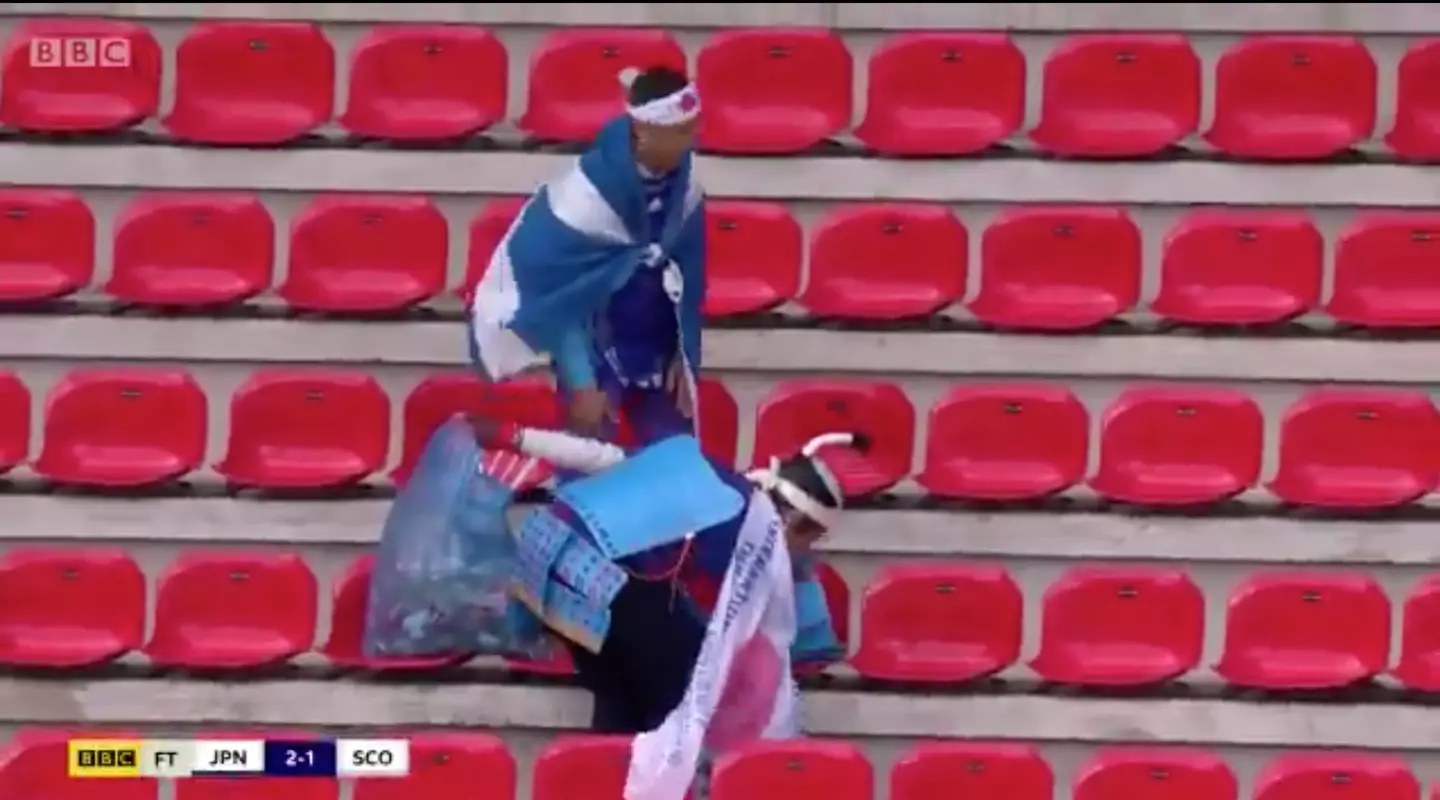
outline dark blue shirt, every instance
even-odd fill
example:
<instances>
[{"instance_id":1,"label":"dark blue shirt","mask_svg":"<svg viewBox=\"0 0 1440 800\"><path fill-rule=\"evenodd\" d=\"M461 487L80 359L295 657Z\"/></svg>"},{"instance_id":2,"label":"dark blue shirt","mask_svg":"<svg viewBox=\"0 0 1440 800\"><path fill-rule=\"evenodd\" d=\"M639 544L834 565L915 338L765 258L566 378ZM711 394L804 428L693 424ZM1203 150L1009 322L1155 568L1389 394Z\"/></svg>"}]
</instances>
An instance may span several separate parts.
<instances>
[{"instance_id":1,"label":"dark blue shirt","mask_svg":"<svg viewBox=\"0 0 1440 800\"><path fill-rule=\"evenodd\" d=\"M640 265L630 279L614 293L598 324L597 339L603 357L625 385L650 388L663 384L664 374L678 349L678 323L675 307L664 288L664 263ZM673 174L662 176L641 175L646 195L650 245L658 245L669 210L666 204L674 181Z\"/></svg>"}]
</instances>

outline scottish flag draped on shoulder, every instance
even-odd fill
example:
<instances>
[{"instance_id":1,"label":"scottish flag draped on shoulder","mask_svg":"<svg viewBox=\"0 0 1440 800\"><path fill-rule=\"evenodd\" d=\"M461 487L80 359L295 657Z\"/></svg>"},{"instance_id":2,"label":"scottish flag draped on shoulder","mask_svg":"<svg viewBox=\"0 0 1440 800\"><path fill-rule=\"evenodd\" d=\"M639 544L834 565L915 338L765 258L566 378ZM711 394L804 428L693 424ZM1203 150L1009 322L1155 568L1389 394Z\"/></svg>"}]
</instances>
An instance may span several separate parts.
<instances>
[{"instance_id":1,"label":"scottish flag draped on shoulder","mask_svg":"<svg viewBox=\"0 0 1440 800\"><path fill-rule=\"evenodd\" d=\"M650 229L645 191L631 144L631 120L624 116L608 124L572 170L540 188L503 240L477 290L472 312L479 362L495 380L510 376L550 355L561 378L571 385L592 385L593 321L612 296L642 265L675 263L680 275L678 312L682 351L693 374L700 365L700 312L704 289L704 228L702 192L691 176L692 158L686 157L670 185L663 228L656 236Z\"/></svg>"}]
</instances>

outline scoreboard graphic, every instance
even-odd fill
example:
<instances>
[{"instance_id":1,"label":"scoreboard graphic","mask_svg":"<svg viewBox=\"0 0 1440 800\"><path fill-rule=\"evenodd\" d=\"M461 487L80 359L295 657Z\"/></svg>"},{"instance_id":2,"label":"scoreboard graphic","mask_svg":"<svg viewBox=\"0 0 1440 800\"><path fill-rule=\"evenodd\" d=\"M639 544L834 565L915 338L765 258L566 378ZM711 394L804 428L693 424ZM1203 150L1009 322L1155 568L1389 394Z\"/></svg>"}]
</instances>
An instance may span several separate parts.
<instances>
[{"instance_id":1,"label":"scoreboard graphic","mask_svg":"<svg viewBox=\"0 0 1440 800\"><path fill-rule=\"evenodd\" d=\"M409 743L398 739L279 740L143 740L95 739L69 741L67 771L71 778L283 777L364 778L406 777L410 771Z\"/></svg>"}]
</instances>

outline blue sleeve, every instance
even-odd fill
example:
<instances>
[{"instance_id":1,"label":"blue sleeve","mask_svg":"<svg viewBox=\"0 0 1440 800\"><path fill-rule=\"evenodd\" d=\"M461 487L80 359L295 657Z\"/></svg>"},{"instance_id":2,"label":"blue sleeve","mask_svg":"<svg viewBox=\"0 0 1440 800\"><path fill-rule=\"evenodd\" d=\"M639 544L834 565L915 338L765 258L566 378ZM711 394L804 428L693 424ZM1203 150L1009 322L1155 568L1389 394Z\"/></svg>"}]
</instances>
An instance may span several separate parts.
<instances>
[{"instance_id":1,"label":"blue sleeve","mask_svg":"<svg viewBox=\"0 0 1440 800\"><path fill-rule=\"evenodd\" d=\"M592 348L589 334L583 324L574 324L563 333L556 349L552 354L555 372L562 385L571 390L594 388L598 384L591 355Z\"/></svg>"}]
</instances>

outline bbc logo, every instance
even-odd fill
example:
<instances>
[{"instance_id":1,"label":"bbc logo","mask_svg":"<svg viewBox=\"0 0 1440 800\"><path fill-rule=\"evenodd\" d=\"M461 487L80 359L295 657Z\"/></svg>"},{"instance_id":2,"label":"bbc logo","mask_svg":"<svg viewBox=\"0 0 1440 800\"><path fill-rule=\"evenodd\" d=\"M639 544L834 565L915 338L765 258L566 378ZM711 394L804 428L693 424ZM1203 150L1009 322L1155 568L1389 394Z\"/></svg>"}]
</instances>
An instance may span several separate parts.
<instances>
[{"instance_id":1,"label":"bbc logo","mask_svg":"<svg viewBox=\"0 0 1440 800\"><path fill-rule=\"evenodd\" d=\"M31 67L42 68L128 68L131 64L131 44L129 39L113 37L36 37L29 42L29 62Z\"/></svg>"}]
</instances>

